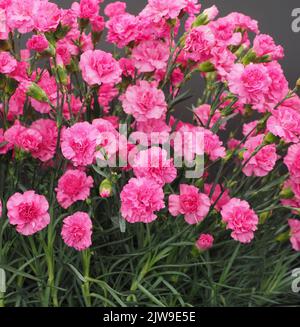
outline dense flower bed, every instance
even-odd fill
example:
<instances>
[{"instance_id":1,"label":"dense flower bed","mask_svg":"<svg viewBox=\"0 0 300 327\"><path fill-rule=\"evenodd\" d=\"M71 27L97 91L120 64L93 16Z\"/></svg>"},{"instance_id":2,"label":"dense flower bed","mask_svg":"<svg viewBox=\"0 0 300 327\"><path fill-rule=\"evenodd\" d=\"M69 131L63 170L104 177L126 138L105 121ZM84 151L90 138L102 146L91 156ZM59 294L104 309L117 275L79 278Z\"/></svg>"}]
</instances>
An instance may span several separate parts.
<instances>
[{"instance_id":1,"label":"dense flower bed","mask_svg":"<svg viewBox=\"0 0 300 327\"><path fill-rule=\"evenodd\" d=\"M195 234L193 241L200 252L210 249L217 243L232 238L239 243L250 243L266 220L271 220L277 208L284 213L281 233L274 236L274 242L290 240L294 250L300 251L300 221L298 217L300 204L300 100L297 94L299 84L291 90L278 60L284 57L284 49L275 43L271 36L260 33L257 21L237 11L219 19L216 6L203 10L196 0L151 0L137 16L127 13L125 2L113 2L103 8L100 0L83 0L73 3L70 9L62 9L47 0L1 0L0 5L0 93L1 105L0 146L1 174L0 187L2 227L6 222L24 238L35 234L47 258L49 286L55 303L53 276L55 269L55 249L61 237L66 245L82 252L84 269L87 276L91 258L90 247L97 246L97 233L102 229L97 222L105 211L106 220L124 232L128 223L154 224L159 221L175 225L174 220L184 220L187 226L210 223L205 233ZM192 108L185 109L189 93L183 90L194 75L202 78L206 85ZM100 41L104 39L114 47L111 52L104 51ZM191 122L181 120L183 110L193 114ZM88 283L83 285L83 295L88 299Z\"/></svg>"}]
</instances>

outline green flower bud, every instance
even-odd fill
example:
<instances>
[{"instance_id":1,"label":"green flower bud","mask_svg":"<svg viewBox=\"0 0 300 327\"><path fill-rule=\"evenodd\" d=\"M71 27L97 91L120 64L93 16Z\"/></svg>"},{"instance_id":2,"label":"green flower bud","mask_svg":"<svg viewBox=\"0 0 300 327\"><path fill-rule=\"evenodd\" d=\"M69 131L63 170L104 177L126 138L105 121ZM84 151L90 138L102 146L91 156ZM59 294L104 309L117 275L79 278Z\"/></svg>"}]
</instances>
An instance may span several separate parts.
<instances>
[{"instance_id":1,"label":"green flower bud","mask_svg":"<svg viewBox=\"0 0 300 327\"><path fill-rule=\"evenodd\" d=\"M48 102L50 101L47 95L43 89L38 85L36 83L32 82L29 86L26 93L29 97L33 97L32 98L41 102Z\"/></svg>"},{"instance_id":2,"label":"green flower bud","mask_svg":"<svg viewBox=\"0 0 300 327\"><path fill-rule=\"evenodd\" d=\"M68 75L66 70L64 66L58 65L57 68L57 73L59 82L63 84L63 85L67 85L68 83Z\"/></svg>"},{"instance_id":3,"label":"green flower bud","mask_svg":"<svg viewBox=\"0 0 300 327\"><path fill-rule=\"evenodd\" d=\"M277 143L279 140L276 136L269 132L264 138L264 144L270 144Z\"/></svg>"},{"instance_id":4,"label":"green flower bud","mask_svg":"<svg viewBox=\"0 0 300 327\"><path fill-rule=\"evenodd\" d=\"M214 66L211 62L207 61L202 63L198 66L198 67L201 73L202 72L211 72L215 71L215 67Z\"/></svg>"},{"instance_id":5,"label":"green flower bud","mask_svg":"<svg viewBox=\"0 0 300 327\"><path fill-rule=\"evenodd\" d=\"M107 198L111 196L112 194L112 184L110 180L108 179L104 179L101 183L99 187L99 193L100 197L105 198Z\"/></svg>"},{"instance_id":6,"label":"green flower bud","mask_svg":"<svg viewBox=\"0 0 300 327\"><path fill-rule=\"evenodd\" d=\"M270 219L271 213L271 211L266 211L268 212L264 212L259 215L259 222L260 224L264 224L269 217Z\"/></svg>"},{"instance_id":7,"label":"green flower bud","mask_svg":"<svg viewBox=\"0 0 300 327\"><path fill-rule=\"evenodd\" d=\"M291 188L287 187L289 188L284 188L280 193L280 195L279 193L281 199L291 199L295 196Z\"/></svg>"}]
</instances>

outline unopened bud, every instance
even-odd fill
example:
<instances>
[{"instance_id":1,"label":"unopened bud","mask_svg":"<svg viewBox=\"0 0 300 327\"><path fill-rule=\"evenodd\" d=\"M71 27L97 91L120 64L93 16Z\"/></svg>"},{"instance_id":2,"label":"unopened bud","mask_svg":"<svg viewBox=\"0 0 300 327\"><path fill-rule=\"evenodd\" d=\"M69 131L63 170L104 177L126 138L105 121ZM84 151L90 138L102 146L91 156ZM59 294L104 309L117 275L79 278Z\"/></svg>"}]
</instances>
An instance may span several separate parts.
<instances>
[{"instance_id":1,"label":"unopened bud","mask_svg":"<svg viewBox=\"0 0 300 327\"><path fill-rule=\"evenodd\" d=\"M201 73L202 72L211 72L215 71L215 67L214 66L210 61L206 61L206 62L201 63L198 67Z\"/></svg>"},{"instance_id":2,"label":"unopened bud","mask_svg":"<svg viewBox=\"0 0 300 327\"><path fill-rule=\"evenodd\" d=\"M219 12L216 6L213 6L209 8L204 10L200 15L198 15L192 25L192 27L197 27L202 25L206 25L217 16Z\"/></svg>"},{"instance_id":3,"label":"unopened bud","mask_svg":"<svg viewBox=\"0 0 300 327\"><path fill-rule=\"evenodd\" d=\"M29 97L30 97L41 102L49 102L49 99L47 95L43 89L38 85L36 83L32 82L32 84L31 82L27 88L26 93Z\"/></svg>"},{"instance_id":4,"label":"unopened bud","mask_svg":"<svg viewBox=\"0 0 300 327\"><path fill-rule=\"evenodd\" d=\"M104 179L101 183L99 189L99 193L100 197L105 198L107 198L111 196L112 194L112 184L110 180L106 179Z\"/></svg>"},{"instance_id":5,"label":"unopened bud","mask_svg":"<svg viewBox=\"0 0 300 327\"><path fill-rule=\"evenodd\" d=\"M269 217L270 219L271 213L272 215L271 211L266 211L268 212L264 212L259 215L259 222L260 224L264 224Z\"/></svg>"},{"instance_id":6,"label":"unopened bud","mask_svg":"<svg viewBox=\"0 0 300 327\"><path fill-rule=\"evenodd\" d=\"M284 188L280 193L280 195L279 193L281 199L291 199L295 196L291 188L287 187L289 188Z\"/></svg>"},{"instance_id":7,"label":"unopened bud","mask_svg":"<svg viewBox=\"0 0 300 327\"><path fill-rule=\"evenodd\" d=\"M290 236L290 231L285 232L280 234L276 237L276 241L281 242L285 242L289 240Z\"/></svg>"},{"instance_id":8,"label":"unopened bud","mask_svg":"<svg viewBox=\"0 0 300 327\"><path fill-rule=\"evenodd\" d=\"M58 65L57 68L57 73L59 82L63 84L64 85L68 85L68 75L65 67L61 65Z\"/></svg>"},{"instance_id":9,"label":"unopened bud","mask_svg":"<svg viewBox=\"0 0 300 327\"><path fill-rule=\"evenodd\" d=\"M277 143L279 139L276 136L269 132L266 136L265 134L264 140L264 144L270 144Z\"/></svg>"},{"instance_id":10,"label":"unopened bud","mask_svg":"<svg viewBox=\"0 0 300 327\"><path fill-rule=\"evenodd\" d=\"M245 65L247 65L251 63L251 62L255 62L256 58L257 58L256 54L253 50L249 50L246 54L242 59L242 63Z\"/></svg>"}]
</instances>

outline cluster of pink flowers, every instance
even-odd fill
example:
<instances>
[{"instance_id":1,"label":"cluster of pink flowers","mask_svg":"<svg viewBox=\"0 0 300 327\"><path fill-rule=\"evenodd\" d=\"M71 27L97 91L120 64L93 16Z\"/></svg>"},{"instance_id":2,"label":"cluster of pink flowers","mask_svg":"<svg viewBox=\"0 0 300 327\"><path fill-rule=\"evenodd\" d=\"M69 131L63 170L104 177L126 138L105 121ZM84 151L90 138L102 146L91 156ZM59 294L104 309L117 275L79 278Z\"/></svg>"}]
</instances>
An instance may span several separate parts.
<instances>
[{"instance_id":1,"label":"cluster of pink flowers","mask_svg":"<svg viewBox=\"0 0 300 327\"><path fill-rule=\"evenodd\" d=\"M0 213L5 205L9 221L22 235L31 235L45 228L57 216L48 212L67 211L68 217L64 218L61 236L66 244L80 251L91 246L92 224L103 201L110 203L115 216L130 223L150 223L163 216L172 216L191 225L200 225L204 219L215 220L217 228L230 230L232 238L242 243L250 243L258 226L257 206L247 194L235 194L240 179L257 178L263 185L283 161L290 176L281 186L289 196L281 199L283 207L291 207L295 216L300 205L300 100L296 93L299 88L290 90L279 61L284 57L283 48L268 35L260 33L257 21L243 14L235 12L220 18L216 6L203 10L197 0L150 0L137 16L127 12L126 3L118 1L109 4L103 8L102 0L82 0L73 3L69 9L62 9L48 0L0 0L0 116L0 155L22 167L25 186L16 179L12 185L23 190L37 188L23 193L8 191L1 200ZM189 122L182 121L174 108L184 109L182 102L187 98L181 89L193 74L203 77L209 84L191 111L192 117ZM230 128L229 120L234 117L243 119L243 138L231 130L227 144L218 132ZM299 252L299 219L289 219L292 247ZM216 235L202 233L195 245L202 251L212 247ZM184 176L191 164L203 162L204 175L189 179ZM100 50L98 44L105 34L107 42L116 46L113 53ZM28 33L25 49L15 49L12 40ZM36 185L35 179L43 170L43 185ZM228 163L230 172L229 177L221 174ZM122 130L123 123L131 133L129 138ZM184 164L179 167L176 162L183 158ZM213 167L220 167L220 175ZM47 190L48 183L53 189ZM51 174L51 183L47 179Z\"/></svg>"}]
</instances>

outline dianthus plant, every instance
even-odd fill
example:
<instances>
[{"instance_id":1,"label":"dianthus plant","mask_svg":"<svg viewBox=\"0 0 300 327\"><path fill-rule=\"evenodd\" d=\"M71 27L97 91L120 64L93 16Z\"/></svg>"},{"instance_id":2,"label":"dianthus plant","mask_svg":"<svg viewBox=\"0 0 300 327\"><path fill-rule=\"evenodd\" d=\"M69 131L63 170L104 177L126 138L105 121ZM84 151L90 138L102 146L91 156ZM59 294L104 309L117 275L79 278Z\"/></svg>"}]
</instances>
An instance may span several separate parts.
<instances>
[{"instance_id":1,"label":"dianthus plant","mask_svg":"<svg viewBox=\"0 0 300 327\"><path fill-rule=\"evenodd\" d=\"M11 295L21 288L33 287L42 305L63 305L69 291L68 281L78 275L85 305L92 305L95 294L89 290L96 285L106 289L111 295L112 289L95 276L103 269L97 264L99 256L118 256L110 244L122 243L123 249L129 249L125 238L141 252L144 246L168 246L145 263L140 272L124 284L128 291L125 301L134 301L134 294L138 289L143 291L143 279L156 262L167 256L173 244L180 241L183 247L189 247L196 258L205 251L214 253L214 248L227 241L249 247L259 233L289 246L300 251L300 99L297 94L298 88L289 86L279 62L284 56L284 50L268 35L260 33L257 21L243 14L235 12L220 18L216 6L203 10L196 0L150 0L138 15L127 13L125 2L112 2L104 7L101 0L83 0L73 3L70 9L62 9L48 0L0 0L0 117L0 200L1 218L0 267L6 267L8 275L18 269L25 272L16 280L10 278ZM1 292L0 304L10 303L10 293ZM281 226L271 222L278 210L281 216ZM151 244L153 232L162 244ZM13 256L12 269L5 263ZM79 256L82 264L75 260Z\"/></svg>"}]
</instances>

